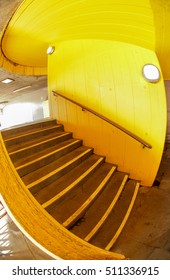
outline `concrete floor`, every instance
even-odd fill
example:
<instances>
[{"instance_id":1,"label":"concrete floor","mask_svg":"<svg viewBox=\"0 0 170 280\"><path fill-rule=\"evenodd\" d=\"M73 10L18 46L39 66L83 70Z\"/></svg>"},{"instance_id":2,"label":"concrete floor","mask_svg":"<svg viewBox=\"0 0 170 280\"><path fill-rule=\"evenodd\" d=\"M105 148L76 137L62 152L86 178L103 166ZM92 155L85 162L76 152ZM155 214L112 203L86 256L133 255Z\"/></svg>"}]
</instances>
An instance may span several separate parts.
<instances>
[{"instance_id":1,"label":"concrete floor","mask_svg":"<svg viewBox=\"0 0 170 280\"><path fill-rule=\"evenodd\" d=\"M132 213L121 235L113 248L113 251L125 254L127 258L138 260L170 260L170 145L166 145L166 147L158 174L157 179L160 183L160 185L156 184L151 188L141 187ZM25 237L7 215L0 219L0 260L12 260L16 259L27 260L41 259L48 260L52 258L50 257L40 250Z\"/></svg>"},{"instance_id":2,"label":"concrete floor","mask_svg":"<svg viewBox=\"0 0 170 280\"><path fill-rule=\"evenodd\" d=\"M165 147L165 149L159 171L156 180L155 184L152 188L140 187L139 193L129 220L126 225L113 250L120 253L124 253L128 258L136 260L170 260L170 146L168 143ZM161 184L158 187L158 182Z\"/></svg>"}]
</instances>

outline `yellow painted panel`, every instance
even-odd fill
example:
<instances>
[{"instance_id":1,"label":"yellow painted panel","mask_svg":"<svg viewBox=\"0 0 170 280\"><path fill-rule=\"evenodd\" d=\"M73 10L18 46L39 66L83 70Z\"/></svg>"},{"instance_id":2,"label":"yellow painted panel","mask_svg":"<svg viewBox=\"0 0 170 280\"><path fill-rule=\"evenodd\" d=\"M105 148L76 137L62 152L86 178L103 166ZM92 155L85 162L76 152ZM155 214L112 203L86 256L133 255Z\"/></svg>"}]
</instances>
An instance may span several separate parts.
<instances>
[{"instance_id":1,"label":"yellow painted panel","mask_svg":"<svg viewBox=\"0 0 170 280\"><path fill-rule=\"evenodd\" d=\"M55 53L49 57L49 89L58 91L72 99L100 113L124 127L152 145L152 150L145 149L133 139L109 125L105 126L105 124L89 114L78 109L64 101L59 101L58 113L57 118L66 125L66 129L73 130L76 137L85 138L85 144L95 147L96 152L107 156L107 161L118 164L120 170L125 171L130 173L131 177L142 181L143 185L151 185L158 169L162 154L164 144L166 128L166 105L164 84L162 79L157 83L149 83L142 77L142 67L147 63L152 63L156 65L160 68L157 58L154 52L143 48L124 43L101 40L75 40L61 43Z\"/></svg>"},{"instance_id":2,"label":"yellow painted panel","mask_svg":"<svg viewBox=\"0 0 170 280\"><path fill-rule=\"evenodd\" d=\"M10 21L4 33L2 41L2 46L3 54L11 61L21 65L27 66L46 67L46 50L49 44L53 42L57 42L81 39L101 39L125 42L144 47L150 49L155 50L158 56L163 73L164 79L170 79L169 61L168 60L170 45L170 16L169 1L161 0L145 0L141 1L131 0L105 0L88 0L84 1L74 0L66 0L60 1L52 0L48 1L44 0L24 0ZM3 64L0 58L1 66L5 67L10 65Z\"/></svg>"},{"instance_id":3,"label":"yellow painted panel","mask_svg":"<svg viewBox=\"0 0 170 280\"><path fill-rule=\"evenodd\" d=\"M120 169L128 172L136 179L142 179L143 184L151 184L158 168L162 153L166 126L166 105L163 78L158 84L148 84L142 76L142 66L147 63L154 63L160 68L159 63L154 51L156 49L165 74L168 70L164 50L169 50L169 42L167 25L169 12L167 2L163 1L145 0L141 1L131 0L92 0L81 1L77 0L49 1L25 0L13 16L5 30L2 40L2 52L0 60L2 66L10 71L30 75L44 74L47 64L46 48L51 44L55 45L56 49L55 53L49 57L49 90L57 90L113 120L133 132L153 146L151 151L144 149L137 143L113 127L107 127L102 123L78 109L72 108L77 113L72 113L72 109L67 101L59 101L60 106L56 108L51 102L51 109L54 115L58 115L59 119L67 123L68 128L75 128L76 136L88 135L90 130L90 137L84 141L95 147L96 151L103 153L105 143L107 143L106 153L108 161L116 161ZM161 25L158 19L159 14L158 7L161 7ZM161 33L162 24L164 17L163 33ZM135 158L129 160L131 153ZM75 126L80 123L80 129ZM161 118L158 113L161 112Z\"/></svg>"},{"instance_id":4,"label":"yellow painted panel","mask_svg":"<svg viewBox=\"0 0 170 280\"><path fill-rule=\"evenodd\" d=\"M165 80L170 80L170 68L169 66L170 62L169 62L170 44L170 1L164 0L151 0L151 6L153 11L155 30L155 36L156 40L155 45L155 49L159 59L163 74Z\"/></svg>"},{"instance_id":5,"label":"yellow painted panel","mask_svg":"<svg viewBox=\"0 0 170 280\"><path fill-rule=\"evenodd\" d=\"M81 39L101 39L118 41L122 41L152 49L154 48L155 43L155 39L153 19L153 15L149 0L138 1L134 0L105 0L88 0L84 1L76 0L66 0L60 1L52 0L48 1L44 0L25 0L20 6L13 16L5 30L2 42L2 50L4 54L9 60L21 65L39 67L46 67L47 60L46 55L46 50L49 44L55 41L57 42Z\"/></svg>"}]
</instances>

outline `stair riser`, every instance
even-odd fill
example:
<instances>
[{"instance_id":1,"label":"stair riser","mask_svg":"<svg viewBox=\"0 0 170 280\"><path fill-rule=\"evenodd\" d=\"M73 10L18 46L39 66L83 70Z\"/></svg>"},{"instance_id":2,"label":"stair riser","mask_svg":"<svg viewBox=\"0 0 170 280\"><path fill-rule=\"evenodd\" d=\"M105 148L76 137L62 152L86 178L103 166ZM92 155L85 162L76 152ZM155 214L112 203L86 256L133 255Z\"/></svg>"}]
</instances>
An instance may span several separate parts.
<instances>
[{"instance_id":1,"label":"stair riser","mask_svg":"<svg viewBox=\"0 0 170 280\"><path fill-rule=\"evenodd\" d=\"M54 182L56 180L71 170L79 164L84 160L90 156L93 152L93 150L90 150L89 152L84 155L80 158L73 162L69 165L65 167L56 173L49 177L37 184L30 188L28 189L30 190L32 194L34 194L43 188Z\"/></svg>"},{"instance_id":2,"label":"stair riser","mask_svg":"<svg viewBox=\"0 0 170 280\"><path fill-rule=\"evenodd\" d=\"M29 155L33 155L34 153L42 151L48 148L60 143L69 139L73 136L72 135L71 133L69 133L62 135L62 136L48 141L43 143L37 144L39 145L32 146L20 151L10 154L11 159L15 166L15 161L25 157Z\"/></svg>"},{"instance_id":3,"label":"stair riser","mask_svg":"<svg viewBox=\"0 0 170 280\"><path fill-rule=\"evenodd\" d=\"M58 127L54 127L49 129L36 132L30 134L26 134L22 136L20 136L16 138L10 139L5 141L6 148L9 148L11 146L18 145L24 142L26 142L40 138L44 136L49 135L56 132L61 131L63 131L63 126L56 126Z\"/></svg>"},{"instance_id":4,"label":"stair riser","mask_svg":"<svg viewBox=\"0 0 170 280\"><path fill-rule=\"evenodd\" d=\"M12 129L8 129L4 131L2 131L3 138L4 140L8 138L17 136L18 134L25 133L29 131L33 131L34 130L43 128L52 126L56 125L56 120L51 120L47 121L44 121L39 123L35 123L28 125L17 127L16 127Z\"/></svg>"},{"instance_id":5,"label":"stair riser","mask_svg":"<svg viewBox=\"0 0 170 280\"><path fill-rule=\"evenodd\" d=\"M67 147L64 149L57 151L51 155L48 156L42 159L24 167L20 169L17 169L18 173L21 177L31 172L48 164L56 160L62 156L70 152L79 147L82 145L82 141L80 141L73 143L71 146Z\"/></svg>"},{"instance_id":6,"label":"stair riser","mask_svg":"<svg viewBox=\"0 0 170 280\"><path fill-rule=\"evenodd\" d=\"M62 196L56 201L47 207L45 209L50 213L53 209L55 207L59 204L57 203L64 202L62 201L67 200L68 196L69 198L70 193L74 191L79 187L87 180L91 177L96 170L104 163L105 159L103 157L103 160L90 172L80 181L76 184L75 184L74 188L70 190L65 194Z\"/></svg>"}]
</instances>

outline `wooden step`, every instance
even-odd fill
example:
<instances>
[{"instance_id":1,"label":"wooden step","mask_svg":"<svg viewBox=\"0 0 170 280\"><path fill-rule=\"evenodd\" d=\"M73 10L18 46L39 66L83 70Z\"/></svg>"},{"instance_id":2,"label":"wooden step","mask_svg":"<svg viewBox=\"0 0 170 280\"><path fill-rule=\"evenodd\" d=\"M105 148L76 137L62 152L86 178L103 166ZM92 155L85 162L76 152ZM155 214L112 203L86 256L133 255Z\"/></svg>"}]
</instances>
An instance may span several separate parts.
<instances>
[{"instance_id":1,"label":"wooden step","mask_svg":"<svg viewBox=\"0 0 170 280\"><path fill-rule=\"evenodd\" d=\"M64 175L45 187L37 192L34 192L34 190L30 189L31 192L40 204L44 204L44 208L46 202L54 198L57 194L61 192L67 188L71 185L74 184L75 188L81 184L91 176L93 172L102 165L104 160L102 159L99 165L98 161L100 157L94 154L92 154L86 159L78 165Z\"/></svg>"},{"instance_id":2,"label":"wooden step","mask_svg":"<svg viewBox=\"0 0 170 280\"><path fill-rule=\"evenodd\" d=\"M102 226L112 211L121 194L128 179L128 175L125 175L123 180L114 198L105 212L98 222L85 238L84 240L89 242L93 237L99 230Z\"/></svg>"},{"instance_id":3,"label":"wooden step","mask_svg":"<svg viewBox=\"0 0 170 280\"><path fill-rule=\"evenodd\" d=\"M129 179L129 175L123 172L118 171L118 166L105 162L105 157L94 154L93 149L82 145L82 140L72 138L72 134L64 131L63 126L57 124L53 119L46 122L26 125L8 130L3 131L3 135L9 155L17 171L26 187L41 206L41 209L46 210L56 221L73 234L85 241L84 244L90 244L108 251L113 249L114 244L121 233L131 213L139 188L139 182Z\"/></svg>"},{"instance_id":4,"label":"wooden step","mask_svg":"<svg viewBox=\"0 0 170 280\"><path fill-rule=\"evenodd\" d=\"M114 172L116 167L110 172L113 167L108 164L104 163L104 158L92 154L91 165L92 166L88 166L88 169L84 170L80 176L75 176L78 170L76 169L71 172L74 177L74 180L70 182L70 184L59 192L50 200L44 203L43 206L58 222L62 223L75 213L77 209L81 207L90 196L94 195L96 190L100 185L100 192L103 186L104 189L104 181L107 175ZM63 200L63 194L68 195ZM62 201L58 200L62 195ZM58 187L57 181L55 186ZM81 168L82 170L83 166L82 164ZM98 196L99 194L99 188L98 190ZM86 164L90 161L88 160ZM97 197L97 193L96 195L95 199ZM64 177L62 181L64 181ZM90 206L90 200L89 203Z\"/></svg>"},{"instance_id":5,"label":"wooden step","mask_svg":"<svg viewBox=\"0 0 170 280\"><path fill-rule=\"evenodd\" d=\"M44 137L38 140L32 141L31 143L27 143L22 149L21 147L17 150L12 151L14 152L9 152L9 155L15 166L21 165L20 164L20 159L22 163L22 160L27 157L35 155L38 152L44 151L50 147L51 147L69 139L73 136L72 135L71 133L63 132L58 132L54 134L56 135L52 135Z\"/></svg>"},{"instance_id":6,"label":"wooden step","mask_svg":"<svg viewBox=\"0 0 170 280\"><path fill-rule=\"evenodd\" d=\"M83 146L79 148L78 148L64 156L57 160L49 164L30 173L25 176L21 177L26 186L27 185L28 189L34 188L34 190L40 189L46 186L52 182L68 172L73 168L79 164L93 153L93 149L89 148Z\"/></svg>"},{"instance_id":7,"label":"wooden step","mask_svg":"<svg viewBox=\"0 0 170 280\"><path fill-rule=\"evenodd\" d=\"M129 180L125 187L120 199L121 200L118 200L115 206L110 214L100 229L95 235L91 238L90 243L98 247L108 250L112 249L111 248L114 244L121 232L126 223L132 209L137 193L140 184L132 180Z\"/></svg>"},{"instance_id":8,"label":"wooden step","mask_svg":"<svg viewBox=\"0 0 170 280\"><path fill-rule=\"evenodd\" d=\"M58 205L58 202L61 202L61 199L63 202L63 199L70 197L70 193L75 191L76 188L86 180L87 180L89 176L93 174L96 169L104 162L104 158L103 157L99 157L97 161L89 168L76 180L69 185L52 198L43 204L42 206L47 209L48 212L53 216L55 216L55 211L54 206ZM68 205L70 206L69 203ZM51 213L53 212L54 214Z\"/></svg>"},{"instance_id":9,"label":"wooden step","mask_svg":"<svg viewBox=\"0 0 170 280\"><path fill-rule=\"evenodd\" d=\"M14 126L10 128L5 129L1 131L2 133L3 139L6 140L15 136L18 136L24 134L26 132L30 132L39 129L47 127L56 125L56 120L54 119L43 119L43 120L36 122L26 123L26 124Z\"/></svg>"},{"instance_id":10,"label":"wooden step","mask_svg":"<svg viewBox=\"0 0 170 280\"><path fill-rule=\"evenodd\" d=\"M82 145L82 141L80 140L72 139L63 143L62 142L62 146L53 148L53 150L49 152L43 153L41 151L41 155L35 155L34 154L34 159L33 159L30 161L29 162L27 157L27 163L21 165L17 167L16 168L16 169L21 177L22 177L27 174L40 168L47 165L55 160L79 147Z\"/></svg>"},{"instance_id":11,"label":"wooden step","mask_svg":"<svg viewBox=\"0 0 170 280\"><path fill-rule=\"evenodd\" d=\"M121 233L129 217L131 212L137 196L140 185L140 184L138 181L135 186L134 192L131 200L125 215L123 218L119 227L110 241L105 248L105 250L111 250L111 249ZM131 180L131 184L134 184L135 182Z\"/></svg>"},{"instance_id":12,"label":"wooden step","mask_svg":"<svg viewBox=\"0 0 170 280\"><path fill-rule=\"evenodd\" d=\"M35 141L35 138L37 141L44 136L48 136L51 134L53 134L59 131L63 131L63 126L61 125L56 125L54 126L46 127L42 129L35 130L30 132L25 132L27 133L17 136L15 136L6 140L5 141L5 145L8 151L11 152L15 150L19 149L23 147L29 143L31 143Z\"/></svg>"},{"instance_id":13,"label":"wooden step","mask_svg":"<svg viewBox=\"0 0 170 280\"><path fill-rule=\"evenodd\" d=\"M116 171L111 179L108 183L105 188L101 194L86 212L83 217L74 224L70 231L79 237L83 239L85 239L88 235L95 227L100 221L106 212L113 201L120 191L120 187L123 183L127 181L127 174L117 171Z\"/></svg>"},{"instance_id":14,"label":"wooden step","mask_svg":"<svg viewBox=\"0 0 170 280\"><path fill-rule=\"evenodd\" d=\"M109 172L97 187L95 191L91 194L83 204L69 217L63 224L64 227L69 228L79 219L82 217L85 212L92 204L97 198L103 190L108 182L111 178L116 169L116 166L113 166Z\"/></svg>"}]
</instances>

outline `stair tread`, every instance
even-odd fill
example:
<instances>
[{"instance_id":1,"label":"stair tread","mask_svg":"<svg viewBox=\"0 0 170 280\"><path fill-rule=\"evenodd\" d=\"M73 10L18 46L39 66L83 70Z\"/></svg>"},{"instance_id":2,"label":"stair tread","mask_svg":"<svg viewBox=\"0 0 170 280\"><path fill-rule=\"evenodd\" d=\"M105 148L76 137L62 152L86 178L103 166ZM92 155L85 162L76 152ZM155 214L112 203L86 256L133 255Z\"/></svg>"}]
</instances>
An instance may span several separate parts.
<instances>
[{"instance_id":1,"label":"stair tread","mask_svg":"<svg viewBox=\"0 0 170 280\"><path fill-rule=\"evenodd\" d=\"M125 215L122 220L120 225L119 226L119 227L114 235L105 248L105 250L111 250L113 246L117 240L123 229L126 224L128 219L130 215L132 210L135 203L136 198L139 190L140 184L139 182L136 182L136 184L132 198Z\"/></svg>"},{"instance_id":2,"label":"stair tread","mask_svg":"<svg viewBox=\"0 0 170 280\"><path fill-rule=\"evenodd\" d=\"M72 138L72 133L64 132L63 125L58 125L55 120L49 120L41 122L32 123L19 127L8 129L1 132L8 152L17 171L27 188L41 206L58 222L66 228L73 234L97 247L107 250L113 250L113 246L126 223L132 209L139 187L139 183L134 180L130 179L128 174L118 171L115 165L105 162L104 156L100 156L93 153L93 149L82 145L82 140ZM0 212L4 215L5 211L0 204Z\"/></svg>"},{"instance_id":3,"label":"stair tread","mask_svg":"<svg viewBox=\"0 0 170 280\"><path fill-rule=\"evenodd\" d=\"M81 180L85 180L99 165L103 163L104 159L103 157L100 157L90 168L75 181L64 189L64 190L60 192L54 197L49 201L43 204L43 207L47 209L48 208L49 210L49 207L53 206L54 202L55 204L59 202L64 198L69 195L70 195L70 191L71 192L83 181Z\"/></svg>"},{"instance_id":4,"label":"stair tread","mask_svg":"<svg viewBox=\"0 0 170 280\"><path fill-rule=\"evenodd\" d=\"M25 141L19 144L14 145L7 147L7 149L9 153L10 154L18 151L22 149L27 148L30 146L34 145L41 142L49 140L51 138L56 137L63 134L65 132L61 131L56 131L52 133L47 134L49 135L44 135L40 137L34 137L34 139L30 140L25 142Z\"/></svg>"},{"instance_id":5,"label":"stair tread","mask_svg":"<svg viewBox=\"0 0 170 280\"><path fill-rule=\"evenodd\" d=\"M20 176L22 177L30 173L35 171L40 168L44 166L46 166L65 155L74 150L82 145L82 141L80 140L74 140L74 141L58 149L51 152L33 160L33 161L27 163L17 168L16 168Z\"/></svg>"},{"instance_id":6,"label":"stair tread","mask_svg":"<svg viewBox=\"0 0 170 280\"><path fill-rule=\"evenodd\" d=\"M117 202L120 197L121 194L128 179L128 175L125 175L123 180L114 198L111 202L109 206L101 218L95 226L89 233L85 238L85 241L90 241L93 237L100 229L106 220L109 216L115 206Z\"/></svg>"},{"instance_id":7,"label":"stair tread","mask_svg":"<svg viewBox=\"0 0 170 280\"><path fill-rule=\"evenodd\" d=\"M86 146L82 146L69 153L66 155L65 155L49 164L46 166L44 166L22 177L23 182L27 185L30 184L35 181L55 170L73 159L78 156L82 153L88 150L90 148L84 147Z\"/></svg>"},{"instance_id":8,"label":"stair tread","mask_svg":"<svg viewBox=\"0 0 170 280\"><path fill-rule=\"evenodd\" d=\"M12 136L17 136L21 135L25 132L28 131L26 132L37 130L39 128L41 128L54 125L56 124L56 120L55 119L51 119L47 118L49 119L44 119L40 121L34 122L24 123L26 124L21 125L13 126L9 128L2 130L2 135L4 140L9 140L7 139L14 137Z\"/></svg>"},{"instance_id":9,"label":"stair tread","mask_svg":"<svg viewBox=\"0 0 170 280\"><path fill-rule=\"evenodd\" d=\"M25 138L29 138L29 136L37 136L37 134L38 134L51 131L52 130L53 130L58 127L61 127L61 125L57 125L57 124L53 126L51 126L40 128L39 128L29 131L24 132L26 133L22 133L18 135L14 135L14 136L9 138L5 140L5 143L9 143L13 141L14 140L18 141L19 140Z\"/></svg>"},{"instance_id":10,"label":"stair tread","mask_svg":"<svg viewBox=\"0 0 170 280\"><path fill-rule=\"evenodd\" d=\"M29 164L31 162L51 153L56 151L61 148L63 148L68 145L77 141L77 139L75 139L71 138L71 139L63 141L54 145L49 147L49 146L42 150L36 152L32 154L29 154L23 158L17 160L13 162L15 167L19 167L25 164ZM79 141L81 141L80 139Z\"/></svg>"},{"instance_id":11,"label":"stair tread","mask_svg":"<svg viewBox=\"0 0 170 280\"><path fill-rule=\"evenodd\" d=\"M136 185L136 181L130 180L125 187L125 188L122 194L121 198L115 206L108 218L103 225L100 231L98 231L96 235L90 240L90 243L98 247L105 248L106 248L108 244L113 237L117 231L127 211L134 193Z\"/></svg>"},{"instance_id":12,"label":"stair tread","mask_svg":"<svg viewBox=\"0 0 170 280\"><path fill-rule=\"evenodd\" d=\"M84 239L100 220L108 208L110 204L113 200L124 178L125 174L125 173L118 171L117 171L111 179L102 193L95 201L85 214L70 230L73 233L83 239Z\"/></svg>"},{"instance_id":13,"label":"stair tread","mask_svg":"<svg viewBox=\"0 0 170 280\"><path fill-rule=\"evenodd\" d=\"M98 155L93 154L91 155L81 163L73 169L61 177L56 181L55 181L47 186L47 187L42 189L36 193L35 192L34 196L40 204L42 204L49 200L69 186L71 184L74 182L83 174L100 158ZM54 204L53 207L55 206Z\"/></svg>"},{"instance_id":14,"label":"stair tread","mask_svg":"<svg viewBox=\"0 0 170 280\"><path fill-rule=\"evenodd\" d=\"M112 166L111 170L108 173L105 177L97 187L96 189L86 200L65 222L64 220L63 226L69 228L73 225L74 225L75 222L82 217L85 212L95 201L100 194L101 194L108 182L111 178L116 169L116 166Z\"/></svg>"},{"instance_id":15,"label":"stair tread","mask_svg":"<svg viewBox=\"0 0 170 280\"><path fill-rule=\"evenodd\" d=\"M107 163L103 163L93 174L90 178L84 182L70 194L68 198L60 203L58 203L55 208L54 206L49 212L58 222L62 223L68 219L88 198L92 195L101 182L112 168L112 165L111 165Z\"/></svg>"},{"instance_id":16,"label":"stair tread","mask_svg":"<svg viewBox=\"0 0 170 280\"><path fill-rule=\"evenodd\" d=\"M58 132L57 134L47 139L42 139L42 140L32 144L27 147L27 146L20 149L16 151L9 153L10 157L14 164L24 158L33 154L44 150L48 148L58 144L62 142L71 138L72 138L72 134L67 132Z\"/></svg>"}]
</instances>

